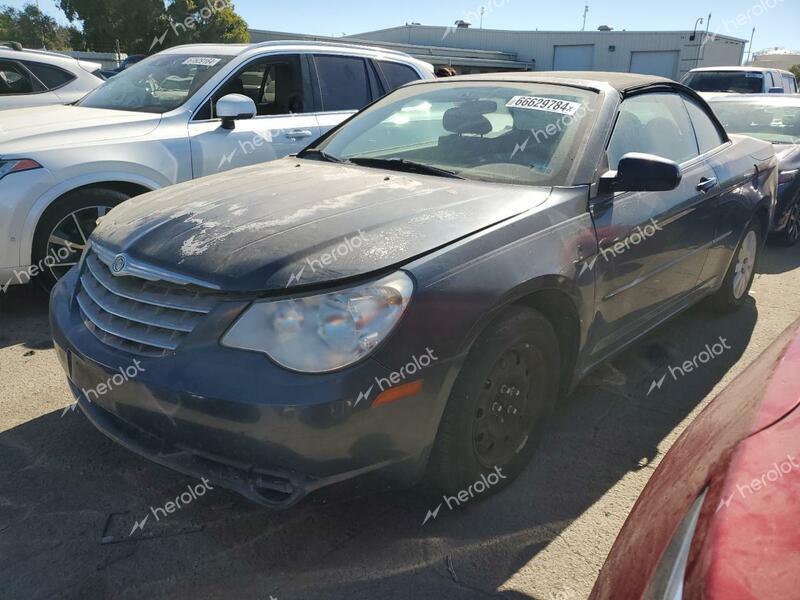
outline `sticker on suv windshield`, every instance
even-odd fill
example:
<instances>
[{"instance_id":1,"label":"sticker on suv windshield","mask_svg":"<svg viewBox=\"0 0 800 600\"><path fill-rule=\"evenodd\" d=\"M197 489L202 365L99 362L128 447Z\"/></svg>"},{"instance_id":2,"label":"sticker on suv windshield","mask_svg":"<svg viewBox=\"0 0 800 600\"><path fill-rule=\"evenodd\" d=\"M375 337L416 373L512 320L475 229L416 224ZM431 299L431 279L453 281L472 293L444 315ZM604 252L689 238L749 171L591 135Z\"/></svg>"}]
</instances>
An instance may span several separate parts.
<instances>
[{"instance_id":1,"label":"sticker on suv windshield","mask_svg":"<svg viewBox=\"0 0 800 600\"><path fill-rule=\"evenodd\" d=\"M212 66L214 66L220 62L221 58L205 57L190 57L183 61L182 65Z\"/></svg>"},{"instance_id":2,"label":"sticker on suv windshield","mask_svg":"<svg viewBox=\"0 0 800 600\"><path fill-rule=\"evenodd\" d=\"M506 105L506 107L542 111L574 116L581 106L579 103L551 98L528 96L514 96Z\"/></svg>"}]
</instances>

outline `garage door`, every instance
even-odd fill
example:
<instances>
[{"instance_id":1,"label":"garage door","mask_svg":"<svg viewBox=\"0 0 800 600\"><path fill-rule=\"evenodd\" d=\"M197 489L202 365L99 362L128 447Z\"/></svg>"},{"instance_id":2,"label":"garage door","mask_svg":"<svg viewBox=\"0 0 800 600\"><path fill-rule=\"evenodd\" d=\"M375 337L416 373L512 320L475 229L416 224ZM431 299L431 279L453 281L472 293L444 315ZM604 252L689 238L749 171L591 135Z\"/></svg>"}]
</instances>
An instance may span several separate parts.
<instances>
[{"instance_id":1,"label":"garage door","mask_svg":"<svg viewBox=\"0 0 800 600\"><path fill-rule=\"evenodd\" d=\"M636 73L654 75L675 79L678 73L679 51L643 51L641 52L632 52L630 71Z\"/></svg>"},{"instance_id":2,"label":"garage door","mask_svg":"<svg viewBox=\"0 0 800 600\"><path fill-rule=\"evenodd\" d=\"M571 46L555 46L554 63L553 70L560 71L566 70L571 71L587 71L593 69L594 45L575 45Z\"/></svg>"}]
</instances>

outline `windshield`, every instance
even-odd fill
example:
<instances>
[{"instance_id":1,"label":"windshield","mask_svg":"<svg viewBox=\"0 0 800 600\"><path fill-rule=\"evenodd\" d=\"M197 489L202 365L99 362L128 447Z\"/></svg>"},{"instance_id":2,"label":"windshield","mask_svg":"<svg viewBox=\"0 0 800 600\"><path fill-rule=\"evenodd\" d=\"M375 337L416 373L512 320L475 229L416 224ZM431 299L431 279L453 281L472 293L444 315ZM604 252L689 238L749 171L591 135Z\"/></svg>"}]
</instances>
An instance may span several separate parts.
<instances>
[{"instance_id":1,"label":"windshield","mask_svg":"<svg viewBox=\"0 0 800 600\"><path fill-rule=\"evenodd\" d=\"M180 106L225 65L231 60L232 56L219 56L188 54L158 54L130 66L101 85L82 99L78 104L83 107L156 113L165 113Z\"/></svg>"},{"instance_id":2,"label":"windshield","mask_svg":"<svg viewBox=\"0 0 800 600\"><path fill-rule=\"evenodd\" d=\"M394 168L434 174L450 174L468 179L545 186L566 184L567 174L584 141L598 97L596 93L565 86L515 83L471 82L414 85L399 89L359 114L315 148L329 160L351 160L357 164L382 168Z\"/></svg>"},{"instance_id":3,"label":"windshield","mask_svg":"<svg viewBox=\"0 0 800 600\"><path fill-rule=\"evenodd\" d=\"M800 143L800 101L793 104L778 101L766 102L733 102L711 101L710 105L726 129L729 133L746 135L775 143Z\"/></svg>"},{"instance_id":4,"label":"windshield","mask_svg":"<svg viewBox=\"0 0 800 600\"><path fill-rule=\"evenodd\" d=\"M764 73L756 72L734 71L715 71L711 72L697 72L688 74L684 84L698 92L720 92L743 93L762 93L764 89Z\"/></svg>"}]
</instances>

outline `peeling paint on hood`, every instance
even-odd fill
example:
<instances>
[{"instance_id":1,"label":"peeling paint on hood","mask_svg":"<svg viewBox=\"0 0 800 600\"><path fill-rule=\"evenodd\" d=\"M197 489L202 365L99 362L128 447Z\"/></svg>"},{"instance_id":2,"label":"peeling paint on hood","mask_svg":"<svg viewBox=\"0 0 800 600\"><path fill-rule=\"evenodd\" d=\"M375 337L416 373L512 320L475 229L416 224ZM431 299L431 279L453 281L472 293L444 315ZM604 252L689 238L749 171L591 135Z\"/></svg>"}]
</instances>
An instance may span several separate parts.
<instances>
[{"instance_id":1,"label":"peeling paint on hood","mask_svg":"<svg viewBox=\"0 0 800 600\"><path fill-rule=\"evenodd\" d=\"M494 184L396 172L355 166L291 158L234 170L141 195L112 210L94 232L93 239L107 247L154 266L200 279L228 290L262 291L327 282L364 275L403 263L539 205L547 199L551 189Z\"/></svg>"}]
</instances>

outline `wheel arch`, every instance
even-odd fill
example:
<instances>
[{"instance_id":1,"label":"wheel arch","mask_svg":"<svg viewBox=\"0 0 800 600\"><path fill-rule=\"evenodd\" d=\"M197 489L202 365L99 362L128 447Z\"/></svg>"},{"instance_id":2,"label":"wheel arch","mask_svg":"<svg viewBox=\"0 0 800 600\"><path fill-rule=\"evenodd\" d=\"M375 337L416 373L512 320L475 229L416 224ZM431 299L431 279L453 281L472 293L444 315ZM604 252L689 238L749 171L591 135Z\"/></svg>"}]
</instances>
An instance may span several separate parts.
<instances>
[{"instance_id":1,"label":"wheel arch","mask_svg":"<svg viewBox=\"0 0 800 600\"><path fill-rule=\"evenodd\" d=\"M51 189L38 199L27 215L21 236L20 259L22 265L31 264L33 245L38 224L49 209L59 200L69 193L85 189L108 188L133 195L137 195L158 189L168 184L144 177L125 174L112 176L107 173L105 176L91 177L85 177L65 182Z\"/></svg>"},{"instance_id":2,"label":"wheel arch","mask_svg":"<svg viewBox=\"0 0 800 600\"><path fill-rule=\"evenodd\" d=\"M480 326L472 331L469 337L465 354L471 349L480 335L513 308L525 307L537 310L551 323L558 339L561 364L560 394L565 395L570 392L575 382L579 353L585 338L580 311L580 296L573 284L575 283L560 275L552 275L542 277L526 282L510 292L490 311L488 319L484 320Z\"/></svg>"}]
</instances>

